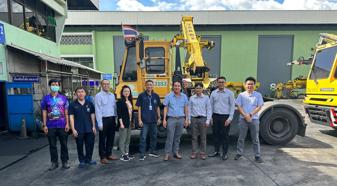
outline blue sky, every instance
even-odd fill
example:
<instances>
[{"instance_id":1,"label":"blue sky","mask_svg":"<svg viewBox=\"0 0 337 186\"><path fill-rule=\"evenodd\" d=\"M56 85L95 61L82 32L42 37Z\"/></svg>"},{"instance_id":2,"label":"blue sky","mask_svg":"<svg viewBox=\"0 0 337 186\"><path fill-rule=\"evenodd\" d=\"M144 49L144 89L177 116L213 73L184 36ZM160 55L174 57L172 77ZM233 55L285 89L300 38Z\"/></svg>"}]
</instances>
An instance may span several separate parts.
<instances>
[{"instance_id":1,"label":"blue sky","mask_svg":"<svg viewBox=\"0 0 337 186\"><path fill-rule=\"evenodd\" d=\"M337 0L100 0L100 10L103 11L163 11L186 10L184 11L193 10L337 10Z\"/></svg>"}]
</instances>

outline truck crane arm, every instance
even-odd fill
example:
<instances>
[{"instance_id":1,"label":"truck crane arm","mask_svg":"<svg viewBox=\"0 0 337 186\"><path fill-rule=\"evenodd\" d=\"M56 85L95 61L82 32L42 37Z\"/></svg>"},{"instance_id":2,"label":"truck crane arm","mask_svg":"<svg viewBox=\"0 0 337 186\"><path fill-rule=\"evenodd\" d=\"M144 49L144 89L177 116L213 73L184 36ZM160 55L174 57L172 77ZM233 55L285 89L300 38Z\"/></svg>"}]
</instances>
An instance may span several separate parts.
<instances>
[{"instance_id":1,"label":"truck crane arm","mask_svg":"<svg viewBox=\"0 0 337 186\"><path fill-rule=\"evenodd\" d=\"M191 78L191 74L196 72L200 74L198 78L201 78L203 83L205 87L209 87L210 81L208 74L209 69L206 65L202 56L202 48L210 49L214 47L214 42L210 41L201 41L201 37L196 35L194 28L193 21L193 16L183 16L181 22L181 32L174 37L172 41L172 45L178 47L182 47L186 49L187 53L187 57L184 65L183 72L193 81L195 80ZM177 71L177 66L176 69Z\"/></svg>"}]
</instances>

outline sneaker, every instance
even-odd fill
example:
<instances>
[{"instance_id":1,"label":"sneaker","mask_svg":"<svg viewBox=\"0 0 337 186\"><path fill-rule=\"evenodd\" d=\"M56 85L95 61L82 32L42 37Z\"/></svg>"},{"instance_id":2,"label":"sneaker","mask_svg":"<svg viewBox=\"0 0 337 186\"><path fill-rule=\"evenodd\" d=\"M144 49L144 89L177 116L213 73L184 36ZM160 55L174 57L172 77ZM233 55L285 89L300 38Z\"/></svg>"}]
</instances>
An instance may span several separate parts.
<instances>
[{"instance_id":1,"label":"sneaker","mask_svg":"<svg viewBox=\"0 0 337 186\"><path fill-rule=\"evenodd\" d=\"M52 163L51 167L47 170L52 171L58 168L58 163Z\"/></svg>"},{"instance_id":2,"label":"sneaker","mask_svg":"<svg viewBox=\"0 0 337 186\"><path fill-rule=\"evenodd\" d=\"M122 161L129 161L130 160L128 156L126 155L122 155L120 159Z\"/></svg>"},{"instance_id":3,"label":"sneaker","mask_svg":"<svg viewBox=\"0 0 337 186\"><path fill-rule=\"evenodd\" d=\"M158 158L161 156L154 152L151 153L149 153L150 158L151 157Z\"/></svg>"},{"instance_id":4,"label":"sneaker","mask_svg":"<svg viewBox=\"0 0 337 186\"><path fill-rule=\"evenodd\" d=\"M130 160L134 159L136 157L132 156L134 155L126 154Z\"/></svg>"},{"instance_id":5,"label":"sneaker","mask_svg":"<svg viewBox=\"0 0 337 186\"><path fill-rule=\"evenodd\" d=\"M219 156L219 152L215 152L217 151L214 152L209 154L208 157L215 157Z\"/></svg>"},{"instance_id":6,"label":"sneaker","mask_svg":"<svg viewBox=\"0 0 337 186\"><path fill-rule=\"evenodd\" d=\"M141 155L139 159L140 161L144 161L146 157L145 155Z\"/></svg>"},{"instance_id":7,"label":"sneaker","mask_svg":"<svg viewBox=\"0 0 337 186\"><path fill-rule=\"evenodd\" d=\"M240 159L242 155L238 154L234 157L234 160L239 160Z\"/></svg>"},{"instance_id":8,"label":"sneaker","mask_svg":"<svg viewBox=\"0 0 337 186\"><path fill-rule=\"evenodd\" d=\"M84 168L86 164L84 162L80 162L78 166L80 168Z\"/></svg>"},{"instance_id":9,"label":"sneaker","mask_svg":"<svg viewBox=\"0 0 337 186\"><path fill-rule=\"evenodd\" d=\"M258 163L263 163L263 161L261 157L255 157L255 161Z\"/></svg>"}]
</instances>

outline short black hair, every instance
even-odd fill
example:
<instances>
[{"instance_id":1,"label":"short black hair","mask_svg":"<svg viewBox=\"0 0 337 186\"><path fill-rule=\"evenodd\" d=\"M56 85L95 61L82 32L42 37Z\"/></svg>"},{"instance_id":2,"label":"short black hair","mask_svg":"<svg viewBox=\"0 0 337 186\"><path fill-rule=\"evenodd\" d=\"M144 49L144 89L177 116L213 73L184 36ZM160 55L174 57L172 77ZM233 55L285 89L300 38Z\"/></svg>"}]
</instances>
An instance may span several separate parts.
<instances>
[{"instance_id":1,"label":"short black hair","mask_svg":"<svg viewBox=\"0 0 337 186\"><path fill-rule=\"evenodd\" d=\"M78 90L85 90L83 91L87 92L85 88L83 86L79 86L81 87L77 87L75 90L75 94Z\"/></svg>"},{"instance_id":2,"label":"short black hair","mask_svg":"<svg viewBox=\"0 0 337 186\"><path fill-rule=\"evenodd\" d=\"M195 83L195 87L194 85L195 88L198 87L204 88L203 84L199 82Z\"/></svg>"},{"instance_id":3,"label":"short black hair","mask_svg":"<svg viewBox=\"0 0 337 186\"><path fill-rule=\"evenodd\" d=\"M60 80L56 79L50 79L48 83L48 84L50 87L52 83L58 83L59 86L60 84Z\"/></svg>"},{"instance_id":4,"label":"short black hair","mask_svg":"<svg viewBox=\"0 0 337 186\"><path fill-rule=\"evenodd\" d=\"M102 79L100 83L101 83L102 85L103 81L107 81L110 83L111 82L107 79L103 79L103 80Z\"/></svg>"},{"instance_id":5,"label":"short black hair","mask_svg":"<svg viewBox=\"0 0 337 186\"><path fill-rule=\"evenodd\" d=\"M248 81L253 81L255 85L256 83L256 79L253 77L247 77L245 81L245 83Z\"/></svg>"},{"instance_id":6,"label":"short black hair","mask_svg":"<svg viewBox=\"0 0 337 186\"><path fill-rule=\"evenodd\" d=\"M153 80L149 80L151 79L147 80L146 79L145 84L150 83L148 82L154 83Z\"/></svg>"},{"instance_id":7,"label":"short black hair","mask_svg":"<svg viewBox=\"0 0 337 186\"><path fill-rule=\"evenodd\" d=\"M182 86L182 82L181 81L173 81L173 84L171 85L173 85L177 82Z\"/></svg>"},{"instance_id":8,"label":"short black hair","mask_svg":"<svg viewBox=\"0 0 337 186\"><path fill-rule=\"evenodd\" d=\"M226 78L223 76L221 76L217 78L217 81L221 79L224 79L222 80L226 81Z\"/></svg>"}]
</instances>

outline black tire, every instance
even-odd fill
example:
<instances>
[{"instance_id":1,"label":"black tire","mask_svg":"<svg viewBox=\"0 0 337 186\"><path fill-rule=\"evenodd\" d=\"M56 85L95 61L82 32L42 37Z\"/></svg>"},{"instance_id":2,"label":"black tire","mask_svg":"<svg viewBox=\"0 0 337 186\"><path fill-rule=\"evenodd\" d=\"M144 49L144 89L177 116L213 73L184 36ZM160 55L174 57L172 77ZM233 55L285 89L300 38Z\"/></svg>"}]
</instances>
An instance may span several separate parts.
<instances>
[{"instance_id":1,"label":"black tire","mask_svg":"<svg viewBox=\"0 0 337 186\"><path fill-rule=\"evenodd\" d=\"M291 141L296 135L298 131L299 126L298 125L298 121L296 115L290 110L286 108L274 108L268 111L262 116L260 126L260 131L259 133L260 135L266 143L273 145L284 145Z\"/></svg>"}]
</instances>

